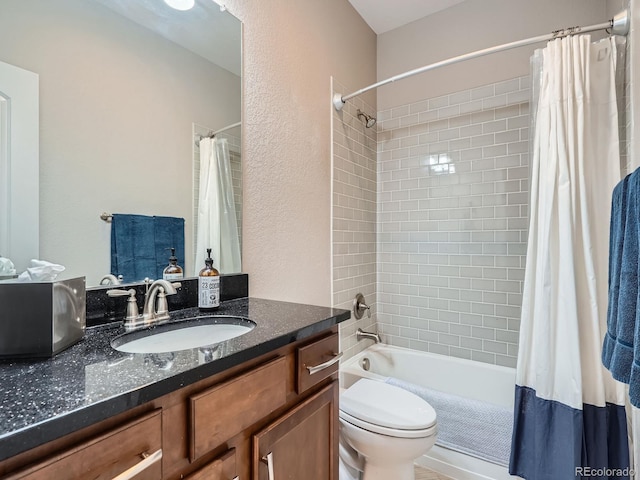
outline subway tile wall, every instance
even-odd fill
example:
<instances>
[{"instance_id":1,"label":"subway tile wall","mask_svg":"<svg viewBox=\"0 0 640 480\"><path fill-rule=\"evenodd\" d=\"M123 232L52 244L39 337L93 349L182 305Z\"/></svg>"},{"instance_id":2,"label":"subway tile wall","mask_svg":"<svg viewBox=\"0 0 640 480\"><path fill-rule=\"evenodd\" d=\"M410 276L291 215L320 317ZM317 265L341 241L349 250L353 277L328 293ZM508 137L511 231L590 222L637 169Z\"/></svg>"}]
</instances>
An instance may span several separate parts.
<instances>
[{"instance_id":1,"label":"subway tile wall","mask_svg":"<svg viewBox=\"0 0 640 480\"><path fill-rule=\"evenodd\" d=\"M357 108L370 113L371 108L357 98L347 103L342 113L333 112L334 212L334 305L349 309L356 291L363 291L374 312L373 318L342 323L341 342L348 358L369 344L355 342L355 328L378 329L389 344L515 367L527 239L529 183L529 77L526 76L378 112L377 134L356 119ZM621 164L625 175L634 169L629 152L632 141L630 64L627 60L628 43L619 38L617 83L619 96ZM372 159L377 138L377 165L372 165ZM334 82L334 91L352 91ZM377 223L371 223L371 213L377 212Z\"/></svg>"},{"instance_id":2,"label":"subway tile wall","mask_svg":"<svg viewBox=\"0 0 640 480\"><path fill-rule=\"evenodd\" d=\"M377 183L378 192L377 281L377 323L385 341L394 345L513 367L516 361L527 238L529 187L529 110L530 78L526 76L379 112Z\"/></svg>"},{"instance_id":3,"label":"subway tile wall","mask_svg":"<svg viewBox=\"0 0 640 480\"><path fill-rule=\"evenodd\" d=\"M357 328L369 331L376 331L376 211L377 206L376 167L376 150L377 146L376 127L366 128L357 115L358 109L374 116L376 110L359 98L346 103L341 113L333 109L333 146L332 191L333 305L339 308L352 309L353 300L357 293L362 293L371 309L372 317L365 316L359 320L351 319L340 324L340 334L341 350L347 359L372 343L367 340L357 342L355 336ZM333 91L343 93L350 90L333 79Z\"/></svg>"}]
</instances>

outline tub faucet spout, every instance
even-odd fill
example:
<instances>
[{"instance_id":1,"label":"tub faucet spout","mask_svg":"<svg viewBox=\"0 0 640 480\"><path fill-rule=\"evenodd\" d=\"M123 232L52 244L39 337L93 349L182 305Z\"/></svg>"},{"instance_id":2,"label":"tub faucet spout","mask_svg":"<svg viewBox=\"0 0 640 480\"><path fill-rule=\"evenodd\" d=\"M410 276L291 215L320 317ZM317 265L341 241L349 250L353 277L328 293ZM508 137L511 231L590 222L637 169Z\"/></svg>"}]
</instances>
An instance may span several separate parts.
<instances>
[{"instance_id":1,"label":"tub faucet spout","mask_svg":"<svg viewBox=\"0 0 640 480\"><path fill-rule=\"evenodd\" d=\"M381 343L381 339L378 333L368 332L364 331L360 328L358 328L356 332L356 339L359 341L365 338L367 338L373 340L375 344L380 343Z\"/></svg>"}]
</instances>

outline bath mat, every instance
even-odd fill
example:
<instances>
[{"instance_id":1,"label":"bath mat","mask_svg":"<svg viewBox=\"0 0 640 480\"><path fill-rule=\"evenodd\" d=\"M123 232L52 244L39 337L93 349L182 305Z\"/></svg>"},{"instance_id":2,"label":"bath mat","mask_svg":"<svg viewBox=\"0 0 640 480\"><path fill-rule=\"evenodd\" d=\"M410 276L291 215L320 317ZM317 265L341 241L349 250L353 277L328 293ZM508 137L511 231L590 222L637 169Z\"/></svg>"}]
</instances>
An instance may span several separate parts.
<instances>
[{"instance_id":1,"label":"bath mat","mask_svg":"<svg viewBox=\"0 0 640 480\"><path fill-rule=\"evenodd\" d=\"M508 466L510 453L513 419L513 412L510 408L459 396L427 388L395 378L389 377L385 383L397 386L418 395L429 403L436 410L438 431L436 444L466 454L503 466Z\"/></svg>"}]
</instances>

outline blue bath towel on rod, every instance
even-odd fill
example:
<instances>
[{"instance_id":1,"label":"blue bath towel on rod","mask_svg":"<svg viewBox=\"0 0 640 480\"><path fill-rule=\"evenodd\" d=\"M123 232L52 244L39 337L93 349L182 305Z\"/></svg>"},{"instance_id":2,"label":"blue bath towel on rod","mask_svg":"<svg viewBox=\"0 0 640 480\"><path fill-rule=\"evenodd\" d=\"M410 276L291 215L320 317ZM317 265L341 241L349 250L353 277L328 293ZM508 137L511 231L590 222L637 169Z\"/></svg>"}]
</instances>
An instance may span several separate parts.
<instances>
[{"instance_id":1,"label":"blue bath towel on rod","mask_svg":"<svg viewBox=\"0 0 640 480\"><path fill-rule=\"evenodd\" d=\"M167 266L170 253L169 248L175 248L178 264L184 267L184 218L138 215L126 214L113 214L111 229L111 273L115 275L122 275L125 282L133 282L142 280L146 277L155 279L162 278L162 271Z\"/></svg>"},{"instance_id":2,"label":"blue bath towel on rod","mask_svg":"<svg viewBox=\"0 0 640 480\"><path fill-rule=\"evenodd\" d=\"M636 320L638 285L638 227L636 203L637 203L638 173L634 172L616 185L612 194L610 229L607 326L607 332L603 343L602 358L603 364L609 369L616 380L629 384L634 354L634 337Z\"/></svg>"},{"instance_id":3,"label":"blue bath towel on rod","mask_svg":"<svg viewBox=\"0 0 640 480\"><path fill-rule=\"evenodd\" d=\"M607 332L603 341L602 362L616 380L629 384L629 398L632 405L640 408L640 288L638 276L640 272L640 168L624 178L614 189L612 199L609 250L609 283L607 321Z\"/></svg>"}]
</instances>

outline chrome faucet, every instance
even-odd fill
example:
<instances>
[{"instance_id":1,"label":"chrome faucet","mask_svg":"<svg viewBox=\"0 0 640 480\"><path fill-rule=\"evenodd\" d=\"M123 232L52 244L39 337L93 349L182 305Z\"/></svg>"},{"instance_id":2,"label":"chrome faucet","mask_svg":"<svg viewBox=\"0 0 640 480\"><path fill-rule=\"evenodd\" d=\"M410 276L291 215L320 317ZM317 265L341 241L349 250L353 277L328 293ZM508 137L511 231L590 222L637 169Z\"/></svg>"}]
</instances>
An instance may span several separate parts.
<instances>
[{"instance_id":1,"label":"chrome faucet","mask_svg":"<svg viewBox=\"0 0 640 480\"><path fill-rule=\"evenodd\" d=\"M172 295L177 293L176 288L181 287L180 283L172 283L165 280L157 280L152 283L146 282L148 287L146 292L143 312L140 316L138 309L135 289L123 290L119 289L109 290L105 293L110 297L128 296L126 315L124 325L125 330L128 332L144 327L148 327L160 323L169 319L168 304L167 305L166 295Z\"/></svg>"},{"instance_id":2,"label":"chrome faucet","mask_svg":"<svg viewBox=\"0 0 640 480\"><path fill-rule=\"evenodd\" d=\"M358 328L356 332L356 337L357 341L359 341L366 338L371 339L377 344L377 343L381 343L381 339L378 333L368 332L364 331L360 328Z\"/></svg>"},{"instance_id":3,"label":"chrome faucet","mask_svg":"<svg viewBox=\"0 0 640 480\"><path fill-rule=\"evenodd\" d=\"M181 283L172 283L163 279L158 279L152 283L147 292L143 309L142 317L143 321L147 326L170 319L169 318L168 305L167 306L166 295L172 295L177 293L176 288L180 287Z\"/></svg>"}]
</instances>

